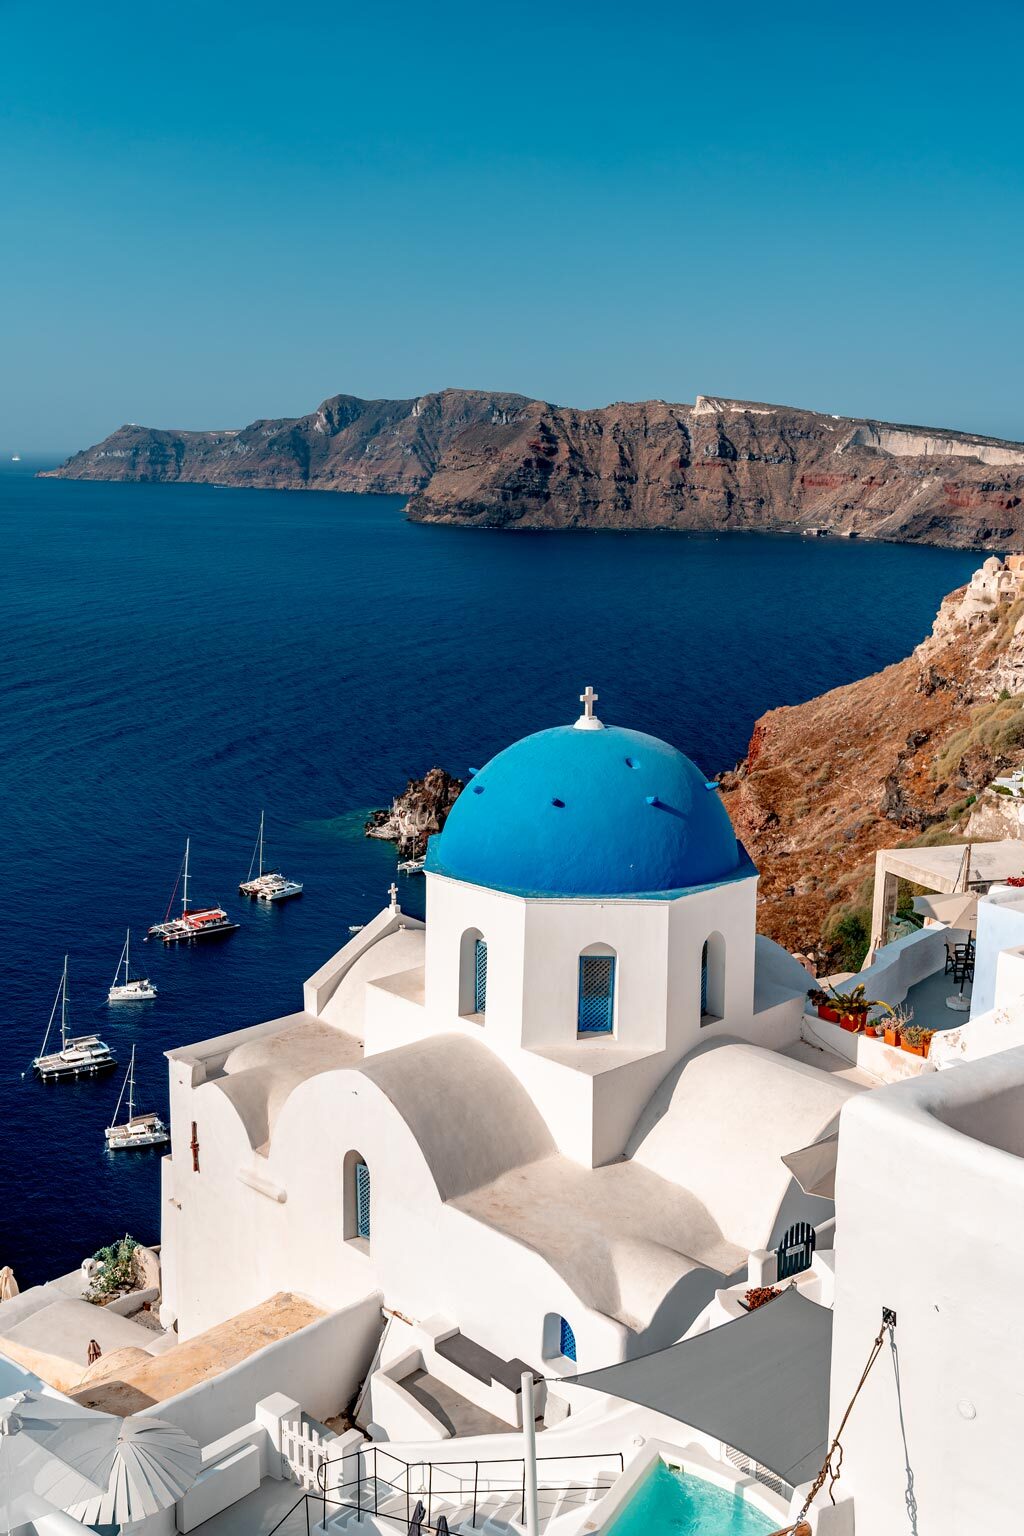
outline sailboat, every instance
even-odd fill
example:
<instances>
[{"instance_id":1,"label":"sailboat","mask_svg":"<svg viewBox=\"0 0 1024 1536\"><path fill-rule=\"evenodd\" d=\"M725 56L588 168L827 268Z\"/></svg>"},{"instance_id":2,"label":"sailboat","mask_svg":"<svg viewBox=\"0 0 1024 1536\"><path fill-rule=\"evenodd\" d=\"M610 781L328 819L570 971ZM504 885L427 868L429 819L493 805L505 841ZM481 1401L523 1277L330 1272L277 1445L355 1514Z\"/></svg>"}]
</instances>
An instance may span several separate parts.
<instances>
[{"instance_id":1,"label":"sailboat","mask_svg":"<svg viewBox=\"0 0 1024 1536\"><path fill-rule=\"evenodd\" d=\"M237 930L240 925L232 921L224 909L217 907L190 909L188 903L190 839L186 838L183 868L184 879L181 916L171 919L169 914L177 889L176 883L163 921L153 925L148 929L147 937L160 937L165 944L195 941L201 939L221 937Z\"/></svg>"},{"instance_id":2,"label":"sailboat","mask_svg":"<svg viewBox=\"0 0 1024 1536\"><path fill-rule=\"evenodd\" d=\"M155 999L158 991L148 978L131 976L129 962L130 928L126 933L126 939L116 971L114 981L108 992L108 1003L127 1002Z\"/></svg>"},{"instance_id":3,"label":"sailboat","mask_svg":"<svg viewBox=\"0 0 1024 1536\"><path fill-rule=\"evenodd\" d=\"M68 963L65 955L61 979L51 1012L40 1054L33 1060L33 1070L44 1082L95 1075L116 1067L117 1063L108 1045L96 1035L72 1037L68 1033ZM60 1028L61 1046L59 1051L47 1054L47 1045L59 1006L60 1012Z\"/></svg>"},{"instance_id":4,"label":"sailboat","mask_svg":"<svg viewBox=\"0 0 1024 1536\"><path fill-rule=\"evenodd\" d=\"M156 1113L138 1115L134 1114L134 1082L135 1048L133 1044L128 1072L122 1086L114 1116L114 1124L104 1131L106 1142L110 1151L163 1145L169 1142L170 1136L167 1126ZM126 1089L128 1094L127 1119L120 1123L118 1119Z\"/></svg>"},{"instance_id":5,"label":"sailboat","mask_svg":"<svg viewBox=\"0 0 1024 1536\"><path fill-rule=\"evenodd\" d=\"M239 894L267 902L276 902L301 894L303 890L302 883L289 880L278 870L265 871L263 867L264 851L264 814L261 810L258 838L250 863L248 876L239 886ZM258 865L257 874L253 878L253 868Z\"/></svg>"}]
</instances>

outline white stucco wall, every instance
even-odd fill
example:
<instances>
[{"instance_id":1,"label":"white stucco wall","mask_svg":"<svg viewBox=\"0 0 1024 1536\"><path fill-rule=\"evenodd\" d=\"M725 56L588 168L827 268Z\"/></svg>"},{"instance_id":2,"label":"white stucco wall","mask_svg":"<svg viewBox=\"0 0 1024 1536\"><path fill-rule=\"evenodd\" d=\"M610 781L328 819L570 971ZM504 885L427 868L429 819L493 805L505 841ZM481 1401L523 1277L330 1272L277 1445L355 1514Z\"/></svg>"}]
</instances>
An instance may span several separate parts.
<instances>
[{"instance_id":1,"label":"white stucco wall","mask_svg":"<svg viewBox=\"0 0 1024 1536\"><path fill-rule=\"evenodd\" d=\"M1010 1530L1017 1516L1013 1470L1019 1453L1024 1337L1014 1318L1014 1304L1024 1259L1024 1048L859 1096L842 1111L837 1180L837 1271L831 1405L833 1431L867 1359L885 1305L897 1312L896 1357L887 1343L844 1432L843 1486L855 1497L857 1528L878 1536L905 1536L911 1527L931 1536L960 1536L972 1530ZM908 1520L908 1467L911 1472L916 1524Z\"/></svg>"}]
</instances>

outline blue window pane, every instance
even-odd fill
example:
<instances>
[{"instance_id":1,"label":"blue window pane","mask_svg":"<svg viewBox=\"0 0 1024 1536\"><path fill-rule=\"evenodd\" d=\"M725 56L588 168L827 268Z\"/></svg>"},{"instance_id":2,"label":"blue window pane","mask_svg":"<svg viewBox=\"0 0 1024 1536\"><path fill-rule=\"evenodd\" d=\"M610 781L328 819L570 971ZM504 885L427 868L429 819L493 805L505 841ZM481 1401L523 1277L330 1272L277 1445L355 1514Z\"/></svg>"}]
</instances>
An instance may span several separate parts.
<instances>
[{"instance_id":1,"label":"blue window pane","mask_svg":"<svg viewBox=\"0 0 1024 1536\"><path fill-rule=\"evenodd\" d=\"M487 961L487 945L484 939L476 939L475 946L474 1005L476 1013L484 1013L486 1009Z\"/></svg>"},{"instance_id":2,"label":"blue window pane","mask_svg":"<svg viewBox=\"0 0 1024 1536\"><path fill-rule=\"evenodd\" d=\"M565 1319L560 1318L560 1352L562 1356L574 1362L577 1360L576 1343L572 1328Z\"/></svg>"},{"instance_id":3,"label":"blue window pane","mask_svg":"<svg viewBox=\"0 0 1024 1536\"><path fill-rule=\"evenodd\" d=\"M579 966L578 1019L578 1033L583 1034L611 1033L613 1028L615 959L609 956L581 956Z\"/></svg>"},{"instance_id":4,"label":"blue window pane","mask_svg":"<svg viewBox=\"0 0 1024 1536\"><path fill-rule=\"evenodd\" d=\"M356 1210L356 1226L357 1236L368 1240L370 1236L370 1174L367 1165L361 1161L355 1164Z\"/></svg>"}]
</instances>

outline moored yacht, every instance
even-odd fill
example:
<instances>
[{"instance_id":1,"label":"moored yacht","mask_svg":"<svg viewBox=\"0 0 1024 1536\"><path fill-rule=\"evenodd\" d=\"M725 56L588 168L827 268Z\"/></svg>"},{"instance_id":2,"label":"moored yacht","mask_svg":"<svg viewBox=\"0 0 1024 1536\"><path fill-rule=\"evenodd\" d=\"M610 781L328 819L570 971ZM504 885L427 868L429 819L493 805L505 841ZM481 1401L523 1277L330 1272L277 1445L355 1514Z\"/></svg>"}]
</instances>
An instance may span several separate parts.
<instances>
[{"instance_id":1,"label":"moored yacht","mask_svg":"<svg viewBox=\"0 0 1024 1536\"><path fill-rule=\"evenodd\" d=\"M43 1081L50 1081L96 1075L116 1067L116 1061L108 1045L96 1035L69 1036L67 1028L68 1003L67 960L66 955L57 995L54 1001L40 1053L33 1061L33 1070ZM60 1050L47 1054L47 1045L59 1006L60 1012Z\"/></svg>"},{"instance_id":2,"label":"moored yacht","mask_svg":"<svg viewBox=\"0 0 1024 1536\"><path fill-rule=\"evenodd\" d=\"M289 880L278 870L264 870L264 819L265 813L261 811L259 831L246 880L239 884L239 893L251 898L267 902L277 902L303 893L302 883ZM253 875L254 866L258 872Z\"/></svg>"},{"instance_id":3,"label":"moored yacht","mask_svg":"<svg viewBox=\"0 0 1024 1536\"><path fill-rule=\"evenodd\" d=\"M158 991L148 978L131 976L129 961L130 930L127 930L125 942L115 975L114 981L108 991L108 1003L129 1002L155 999Z\"/></svg>"},{"instance_id":4,"label":"moored yacht","mask_svg":"<svg viewBox=\"0 0 1024 1536\"><path fill-rule=\"evenodd\" d=\"M149 927L147 937L160 937L165 944L194 942L201 939L217 938L236 931L240 925L230 919L226 911L218 906L206 908L189 909L188 902L190 840L187 838L183 866L183 881L182 911L179 917L171 919L169 915L177 890L177 881L163 921Z\"/></svg>"},{"instance_id":5,"label":"moored yacht","mask_svg":"<svg viewBox=\"0 0 1024 1536\"><path fill-rule=\"evenodd\" d=\"M104 1133L109 1150L120 1150L165 1145L170 1139L169 1130L158 1114L152 1113L136 1115L134 1111L134 1080L135 1046L133 1045L128 1073L122 1086L114 1116L114 1124L106 1129ZM119 1122L118 1117L126 1089L128 1094L127 1117L124 1122Z\"/></svg>"}]
</instances>

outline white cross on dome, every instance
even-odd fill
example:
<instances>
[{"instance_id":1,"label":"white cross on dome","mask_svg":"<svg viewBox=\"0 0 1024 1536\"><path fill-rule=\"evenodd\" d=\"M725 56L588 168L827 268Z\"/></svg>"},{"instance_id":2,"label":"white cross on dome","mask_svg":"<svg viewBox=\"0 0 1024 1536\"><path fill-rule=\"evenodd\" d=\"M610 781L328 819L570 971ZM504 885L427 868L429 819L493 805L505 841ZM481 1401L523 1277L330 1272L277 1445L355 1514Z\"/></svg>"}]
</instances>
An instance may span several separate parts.
<instances>
[{"instance_id":1,"label":"white cross on dome","mask_svg":"<svg viewBox=\"0 0 1024 1536\"><path fill-rule=\"evenodd\" d=\"M584 706L584 712L575 723L575 728L582 730L596 730L603 729L603 723L594 713L594 706L599 699L599 695L589 683L580 697L580 701Z\"/></svg>"}]
</instances>

